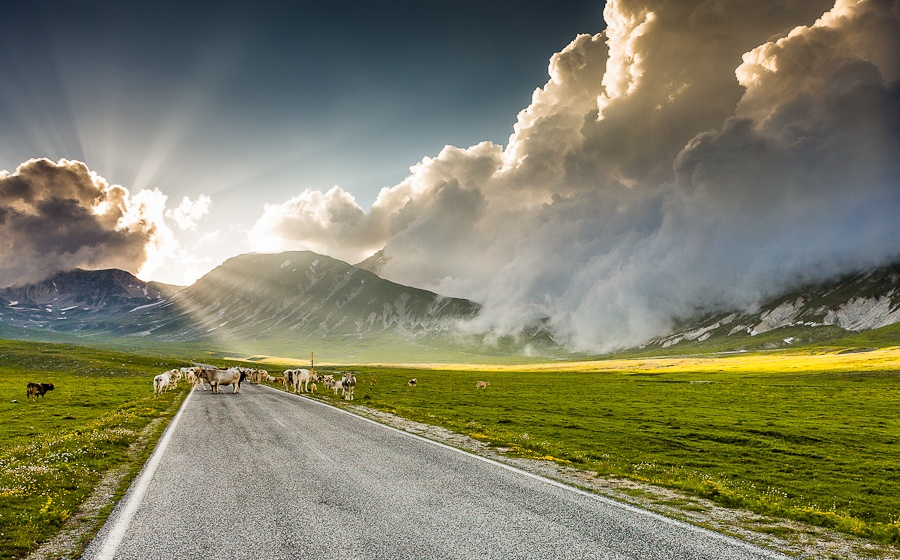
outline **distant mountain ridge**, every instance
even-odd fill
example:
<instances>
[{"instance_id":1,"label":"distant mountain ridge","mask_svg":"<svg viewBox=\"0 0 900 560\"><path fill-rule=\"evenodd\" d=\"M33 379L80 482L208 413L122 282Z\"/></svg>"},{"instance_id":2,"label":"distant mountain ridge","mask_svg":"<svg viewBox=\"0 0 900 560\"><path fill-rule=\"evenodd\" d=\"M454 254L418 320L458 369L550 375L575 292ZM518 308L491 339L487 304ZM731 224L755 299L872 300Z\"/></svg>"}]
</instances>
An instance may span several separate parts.
<instances>
[{"instance_id":1,"label":"distant mountain ridge","mask_svg":"<svg viewBox=\"0 0 900 560\"><path fill-rule=\"evenodd\" d=\"M669 334L650 341L642 347L661 348L717 345L724 348L747 349L772 349L836 338L847 334L876 329L900 322L900 261L871 271L848 274L829 281L807 284L768 300L751 312L735 310L713 314L687 322Z\"/></svg>"},{"instance_id":2,"label":"distant mountain ridge","mask_svg":"<svg viewBox=\"0 0 900 560\"><path fill-rule=\"evenodd\" d=\"M198 329L208 332L224 329L231 338L260 341L285 338L336 336L358 336L387 332L410 337L439 334L448 330L453 321L474 317L481 308L475 303L464 299L444 297L432 292L387 281L373 273L326 256L303 251L274 254L247 254L230 259L172 298L172 302L178 313Z\"/></svg>"},{"instance_id":3,"label":"distant mountain ridge","mask_svg":"<svg viewBox=\"0 0 900 560\"><path fill-rule=\"evenodd\" d=\"M168 285L141 281L129 273L118 269L111 269L88 271L80 269L64 272L60 272L40 282L22 286L16 286L0 289L0 298L40 305L57 305L68 302L74 302L94 307L105 304L110 298L115 300L119 299L146 298L155 299L165 297L173 293Z\"/></svg>"},{"instance_id":4,"label":"distant mountain ridge","mask_svg":"<svg viewBox=\"0 0 900 560\"><path fill-rule=\"evenodd\" d=\"M39 338L54 333L96 339L130 339L132 344L200 343L219 348L242 348L249 352L288 355L308 347L381 347L385 349L427 343L433 347L448 343L456 322L474 317L481 307L476 303L390 282L368 271L329 257L302 251L274 254L247 254L231 258L187 288L144 282L121 270L62 272L39 283L0 290L0 326L21 328Z\"/></svg>"},{"instance_id":5,"label":"distant mountain ridge","mask_svg":"<svg viewBox=\"0 0 900 560\"><path fill-rule=\"evenodd\" d=\"M187 288L142 281L122 270L67 271L30 285L0 289L0 336L43 339L56 335L157 347L172 343L185 343L222 349L239 348L244 352L288 356L301 355L309 349L328 348L332 353L395 360L439 354L448 349L463 357L473 352L506 355L534 353L565 357L566 351L555 344L548 325L524 327L520 335L498 339L489 334L460 336L456 325L477 316L481 307L476 303L390 282L363 268L312 252L296 251L277 254L245 254L230 259ZM668 334L649 341L637 350L675 352L781 348L831 339L900 322L900 262L890 266L798 288L767 301L754 310L710 313L682 323Z\"/></svg>"},{"instance_id":6,"label":"distant mountain ridge","mask_svg":"<svg viewBox=\"0 0 900 560\"><path fill-rule=\"evenodd\" d=\"M112 269L89 271L77 269L71 271L61 272L37 283L0 289L0 323L12 326L61 332L92 330L121 332L119 321L115 320L109 325L110 319L141 305L159 304L178 291L180 287L151 282L145 282L122 270Z\"/></svg>"}]
</instances>

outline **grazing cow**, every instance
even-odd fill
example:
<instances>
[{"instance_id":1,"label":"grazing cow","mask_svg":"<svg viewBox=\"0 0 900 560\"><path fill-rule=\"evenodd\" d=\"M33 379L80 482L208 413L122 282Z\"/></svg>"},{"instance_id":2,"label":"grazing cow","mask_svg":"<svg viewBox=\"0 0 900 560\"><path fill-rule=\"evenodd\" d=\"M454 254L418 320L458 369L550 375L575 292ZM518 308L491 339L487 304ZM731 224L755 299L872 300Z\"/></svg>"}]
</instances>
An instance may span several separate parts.
<instances>
[{"instance_id":1,"label":"grazing cow","mask_svg":"<svg viewBox=\"0 0 900 560\"><path fill-rule=\"evenodd\" d=\"M177 389L177 382L182 379L182 371L179 369L173 369L164 373L169 376L169 384L172 389Z\"/></svg>"},{"instance_id":2,"label":"grazing cow","mask_svg":"<svg viewBox=\"0 0 900 560\"><path fill-rule=\"evenodd\" d=\"M486 381L477 381L476 384L476 388L485 389L486 389L486 387L490 385L490 382Z\"/></svg>"},{"instance_id":3,"label":"grazing cow","mask_svg":"<svg viewBox=\"0 0 900 560\"><path fill-rule=\"evenodd\" d=\"M218 394L220 385L233 385L233 393L239 393L240 385L247 376L246 372L242 372L239 368L232 367L224 370L218 369L204 369L201 375L209 384L212 393Z\"/></svg>"},{"instance_id":4,"label":"grazing cow","mask_svg":"<svg viewBox=\"0 0 900 560\"><path fill-rule=\"evenodd\" d=\"M309 383L312 382L318 381L318 377L314 373L306 369L293 369L295 370L290 370L292 377L293 392L296 393L301 390L304 392L309 392Z\"/></svg>"},{"instance_id":5,"label":"grazing cow","mask_svg":"<svg viewBox=\"0 0 900 560\"><path fill-rule=\"evenodd\" d=\"M293 374L295 370L289 369L284 371L283 385L286 391L287 390L294 385Z\"/></svg>"},{"instance_id":6,"label":"grazing cow","mask_svg":"<svg viewBox=\"0 0 900 560\"><path fill-rule=\"evenodd\" d=\"M410 386L412 387L417 385L417 379L415 378L408 380L408 386Z\"/></svg>"},{"instance_id":7,"label":"grazing cow","mask_svg":"<svg viewBox=\"0 0 900 560\"><path fill-rule=\"evenodd\" d=\"M154 396L159 396L163 394L168 390L170 382L170 377L167 373L163 373L155 376L153 381L154 391Z\"/></svg>"},{"instance_id":8,"label":"grazing cow","mask_svg":"<svg viewBox=\"0 0 900 560\"><path fill-rule=\"evenodd\" d=\"M268 379L268 371L261 369L250 369L248 372L248 380L252 383L257 384L264 380Z\"/></svg>"},{"instance_id":9,"label":"grazing cow","mask_svg":"<svg viewBox=\"0 0 900 560\"><path fill-rule=\"evenodd\" d=\"M353 395L355 387L357 383L356 377L351 373L344 373L341 383L342 387L344 390L344 400L353 400L354 396Z\"/></svg>"},{"instance_id":10,"label":"grazing cow","mask_svg":"<svg viewBox=\"0 0 900 560\"><path fill-rule=\"evenodd\" d=\"M331 375L325 376L324 381L325 385L333 390L335 395L339 392L337 391L343 388L340 380L334 379Z\"/></svg>"},{"instance_id":11,"label":"grazing cow","mask_svg":"<svg viewBox=\"0 0 900 560\"><path fill-rule=\"evenodd\" d=\"M27 384L26 400L29 400L33 397L36 401L38 397L43 397L47 391L54 390L55 388L53 384L41 383L37 383L31 382Z\"/></svg>"}]
</instances>

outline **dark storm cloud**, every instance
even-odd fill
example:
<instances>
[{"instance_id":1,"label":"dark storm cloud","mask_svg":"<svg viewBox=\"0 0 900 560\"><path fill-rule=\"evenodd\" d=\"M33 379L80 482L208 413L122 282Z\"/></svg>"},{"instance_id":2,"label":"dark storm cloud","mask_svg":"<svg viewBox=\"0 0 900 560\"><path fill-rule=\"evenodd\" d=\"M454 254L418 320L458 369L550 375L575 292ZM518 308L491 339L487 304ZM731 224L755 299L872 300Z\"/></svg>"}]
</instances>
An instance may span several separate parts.
<instances>
[{"instance_id":1,"label":"dark storm cloud","mask_svg":"<svg viewBox=\"0 0 900 560\"><path fill-rule=\"evenodd\" d=\"M14 173L0 172L0 287L40 280L58 271L76 268L119 268L136 273L148 258L148 249L159 242L163 233L144 196L145 202L135 200L122 186L111 186L80 162L64 160L55 163L45 159L34 159L20 165Z\"/></svg>"}]
</instances>

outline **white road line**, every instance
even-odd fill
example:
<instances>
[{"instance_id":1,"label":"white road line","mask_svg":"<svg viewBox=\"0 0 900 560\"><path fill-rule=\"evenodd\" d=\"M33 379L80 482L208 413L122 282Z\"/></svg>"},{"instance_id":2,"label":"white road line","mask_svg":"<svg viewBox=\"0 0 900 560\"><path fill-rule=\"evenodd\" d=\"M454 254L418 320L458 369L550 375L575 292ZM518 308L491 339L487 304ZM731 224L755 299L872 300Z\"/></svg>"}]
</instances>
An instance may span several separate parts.
<instances>
[{"instance_id":1,"label":"white road line","mask_svg":"<svg viewBox=\"0 0 900 560\"><path fill-rule=\"evenodd\" d=\"M95 560L112 560L124 536L133 517L141 503L151 480L185 409L193 393L193 389L185 399L178 412L171 422L150 458L145 465L137 481L132 487L126 502L106 537L104 544Z\"/></svg>"},{"instance_id":2,"label":"white road line","mask_svg":"<svg viewBox=\"0 0 900 560\"><path fill-rule=\"evenodd\" d=\"M592 498L629 511L685 528L746 549L756 552L762 551L774 559L785 560L790 559L786 555L748 543L736 538L725 535L647 510L575 487L543 476L528 472L516 467L485 457L382 423L330 404L298 394L287 393L266 385L261 385L270 389L306 400L388 429L404 435L484 462L551 485L566 490Z\"/></svg>"}]
</instances>

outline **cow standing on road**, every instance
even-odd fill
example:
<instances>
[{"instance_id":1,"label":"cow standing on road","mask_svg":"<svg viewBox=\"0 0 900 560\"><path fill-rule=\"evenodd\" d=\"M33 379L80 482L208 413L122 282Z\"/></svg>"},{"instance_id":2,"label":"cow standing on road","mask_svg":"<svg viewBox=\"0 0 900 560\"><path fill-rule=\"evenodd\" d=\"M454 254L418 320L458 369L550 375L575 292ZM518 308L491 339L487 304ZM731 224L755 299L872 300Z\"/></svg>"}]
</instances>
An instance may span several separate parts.
<instances>
[{"instance_id":1,"label":"cow standing on road","mask_svg":"<svg viewBox=\"0 0 900 560\"><path fill-rule=\"evenodd\" d=\"M241 384L247 376L246 372L242 372L239 368L234 367L225 370L215 369L204 369L200 376L210 385L210 389L212 393L219 393L220 386L229 385L233 385L233 393L239 393Z\"/></svg>"}]
</instances>

